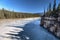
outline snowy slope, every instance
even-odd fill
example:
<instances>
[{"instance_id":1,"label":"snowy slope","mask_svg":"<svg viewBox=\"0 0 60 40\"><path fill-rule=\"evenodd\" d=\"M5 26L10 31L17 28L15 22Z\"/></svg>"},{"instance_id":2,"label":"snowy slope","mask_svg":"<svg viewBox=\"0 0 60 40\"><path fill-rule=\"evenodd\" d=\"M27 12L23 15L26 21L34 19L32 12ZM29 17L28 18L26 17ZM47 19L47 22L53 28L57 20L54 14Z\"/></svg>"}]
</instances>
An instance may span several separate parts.
<instances>
[{"instance_id":1,"label":"snowy slope","mask_svg":"<svg viewBox=\"0 0 60 40\"><path fill-rule=\"evenodd\" d=\"M12 36L7 34L9 33L18 34L17 32L23 31L23 29L21 28L17 28L14 26L21 27L19 26L24 27L24 25L29 23L37 19L40 19L38 18L27 18L25 19L16 19L12 20L14 19L10 20L6 19L7 20L0 20L0 40L14 40L10 37ZM12 31L14 32L11 32Z\"/></svg>"}]
</instances>

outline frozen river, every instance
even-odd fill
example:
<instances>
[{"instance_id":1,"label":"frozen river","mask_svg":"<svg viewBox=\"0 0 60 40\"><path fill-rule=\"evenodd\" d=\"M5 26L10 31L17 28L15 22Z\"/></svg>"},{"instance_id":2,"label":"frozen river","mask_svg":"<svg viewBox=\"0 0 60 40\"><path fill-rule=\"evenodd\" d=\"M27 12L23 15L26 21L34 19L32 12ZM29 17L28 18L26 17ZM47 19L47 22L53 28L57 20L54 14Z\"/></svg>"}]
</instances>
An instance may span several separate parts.
<instances>
[{"instance_id":1,"label":"frozen river","mask_svg":"<svg viewBox=\"0 0 60 40\"><path fill-rule=\"evenodd\" d=\"M27 39L28 40L59 40L51 34L45 29L40 26L39 23L40 25L40 20L36 20L32 22L25 25L23 29L25 31L19 32L18 36L19 36L23 39L21 40L26 40ZM27 38L25 39L23 38ZM21 36L22 36L23 37L21 37Z\"/></svg>"},{"instance_id":2,"label":"frozen river","mask_svg":"<svg viewBox=\"0 0 60 40\"><path fill-rule=\"evenodd\" d=\"M5 28L3 27L3 29L0 30L0 40L60 40L58 38L55 37L51 34L48 31L40 26L40 19L35 19L31 21L31 20L25 20L24 21L22 20L20 22L18 21L19 23L15 24L14 23L8 24L8 26L5 27L6 29L5 30L3 30ZM7 29L11 29L8 32ZM6 36L4 36L3 34L6 34ZM25 25L21 25L21 24L25 24ZM20 26L19 23L20 23ZM26 22L27 21L27 23ZM1 31L2 30L2 32ZM6 25L6 24L5 24ZM2 27L1 27L2 28ZM5 32L4 32L5 31ZM7 31L7 32L6 31ZM2 32L3 32L3 33ZM1 34L2 34L2 35Z\"/></svg>"}]
</instances>

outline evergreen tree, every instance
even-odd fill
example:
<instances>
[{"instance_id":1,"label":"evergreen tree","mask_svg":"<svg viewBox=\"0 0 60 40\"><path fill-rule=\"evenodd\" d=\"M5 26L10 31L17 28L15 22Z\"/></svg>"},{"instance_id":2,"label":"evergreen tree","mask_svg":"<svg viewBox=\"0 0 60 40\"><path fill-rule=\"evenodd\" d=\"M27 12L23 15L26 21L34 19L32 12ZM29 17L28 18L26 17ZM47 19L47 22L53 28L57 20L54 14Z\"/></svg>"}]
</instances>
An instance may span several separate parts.
<instances>
[{"instance_id":1,"label":"evergreen tree","mask_svg":"<svg viewBox=\"0 0 60 40\"><path fill-rule=\"evenodd\" d=\"M49 12L51 12L51 3L49 3Z\"/></svg>"},{"instance_id":2,"label":"evergreen tree","mask_svg":"<svg viewBox=\"0 0 60 40\"><path fill-rule=\"evenodd\" d=\"M58 10L60 10L60 4L59 2L57 9Z\"/></svg>"},{"instance_id":3,"label":"evergreen tree","mask_svg":"<svg viewBox=\"0 0 60 40\"><path fill-rule=\"evenodd\" d=\"M6 18L5 14L5 10L6 9L2 8L2 13L1 17L4 18Z\"/></svg>"},{"instance_id":4,"label":"evergreen tree","mask_svg":"<svg viewBox=\"0 0 60 40\"><path fill-rule=\"evenodd\" d=\"M44 16L45 14L45 7L44 9Z\"/></svg>"},{"instance_id":5,"label":"evergreen tree","mask_svg":"<svg viewBox=\"0 0 60 40\"><path fill-rule=\"evenodd\" d=\"M54 0L53 11L57 10L56 9L56 0Z\"/></svg>"}]
</instances>

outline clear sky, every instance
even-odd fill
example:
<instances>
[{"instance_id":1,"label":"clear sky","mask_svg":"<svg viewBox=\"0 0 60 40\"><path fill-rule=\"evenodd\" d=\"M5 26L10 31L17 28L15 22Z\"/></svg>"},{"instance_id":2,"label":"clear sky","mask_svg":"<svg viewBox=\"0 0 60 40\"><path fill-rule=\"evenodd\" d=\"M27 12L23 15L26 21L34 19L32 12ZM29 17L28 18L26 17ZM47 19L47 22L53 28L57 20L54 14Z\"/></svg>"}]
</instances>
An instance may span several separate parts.
<instances>
[{"instance_id":1,"label":"clear sky","mask_svg":"<svg viewBox=\"0 0 60 40\"><path fill-rule=\"evenodd\" d=\"M47 8L49 3L51 2L53 5L53 0L0 0L0 9L3 8L10 10L12 10L20 12L27 12L38 13L36 12L40 13L38 12L43 12L45 7L46 10ZM57 5L60 1L60 0L56 0Z\"/></svg>"}]
</instances>

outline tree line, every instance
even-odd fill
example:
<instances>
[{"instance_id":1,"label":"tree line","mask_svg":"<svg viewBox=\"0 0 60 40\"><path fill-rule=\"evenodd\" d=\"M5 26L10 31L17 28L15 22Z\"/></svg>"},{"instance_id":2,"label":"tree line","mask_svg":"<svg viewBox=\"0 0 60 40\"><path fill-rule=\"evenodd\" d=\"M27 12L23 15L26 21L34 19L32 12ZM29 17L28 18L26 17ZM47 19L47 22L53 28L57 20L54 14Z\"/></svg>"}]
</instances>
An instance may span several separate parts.
<instances>
[{"instance_id":1,"label":"tree line","mask_svg":"<svg viewBox=\"0 0 60 40\"><path fill-rule=\"evenodd\" d=\"M56 0L54 0L53 8L51 3L49 3L49 5L47 9L47 13L44 8L44 15L42 16L47 16L48 17L52 16L57 18L59 14L60 10L60 4L59 2L58 6L56 6Z\"/></svg>"},{"instance_id":2,"label":"tree line","mask_svg":"<svg viewBox=\"0 0 60 40\"><path fill-rule=\"evenodd\" d=\"M1 11L0 9L0 19L4 19L15 18L24 18L35 17L40 17L40 15L38 14L26 13L25 13L21 12L23 13L19 12L9 11L4 9L3 7Z\"/></svg>"}]
</instances>

